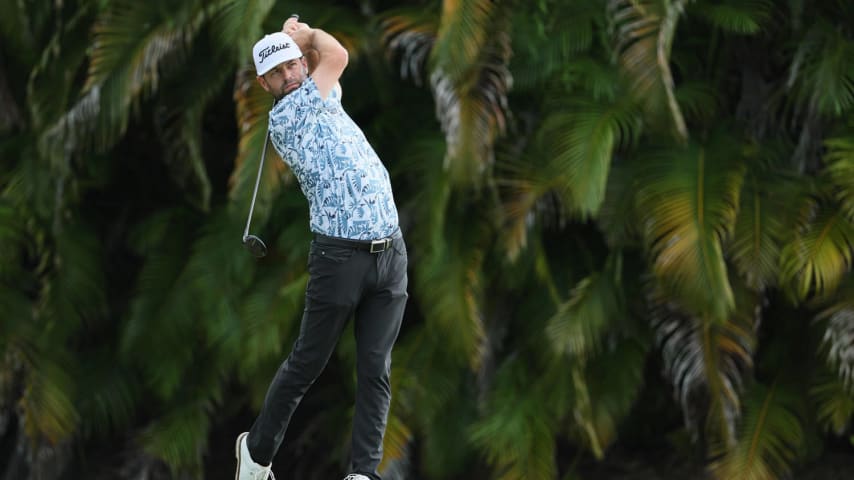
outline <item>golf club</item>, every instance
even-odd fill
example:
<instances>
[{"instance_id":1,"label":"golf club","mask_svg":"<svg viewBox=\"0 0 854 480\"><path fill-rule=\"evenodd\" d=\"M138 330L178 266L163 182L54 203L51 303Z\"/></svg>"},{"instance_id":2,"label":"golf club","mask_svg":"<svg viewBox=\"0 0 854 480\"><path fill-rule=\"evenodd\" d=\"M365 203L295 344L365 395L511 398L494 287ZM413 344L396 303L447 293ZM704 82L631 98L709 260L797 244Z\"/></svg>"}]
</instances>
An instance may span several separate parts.
<instances>
[{"instance_id":1,"label":"golf club","mask_svg":"<svg viewBox=\"0 0 854 480\"><path fill-rule=\"evenodd\" d=\"M249 234L250 225L263 168L268 142L269 144L269 126L268 126L260 160L259 167L246 225L242 240L244 245L252 255L259 259L266 255L267 249L263 241L257 236Z\"/></svg>"}]
</instances>

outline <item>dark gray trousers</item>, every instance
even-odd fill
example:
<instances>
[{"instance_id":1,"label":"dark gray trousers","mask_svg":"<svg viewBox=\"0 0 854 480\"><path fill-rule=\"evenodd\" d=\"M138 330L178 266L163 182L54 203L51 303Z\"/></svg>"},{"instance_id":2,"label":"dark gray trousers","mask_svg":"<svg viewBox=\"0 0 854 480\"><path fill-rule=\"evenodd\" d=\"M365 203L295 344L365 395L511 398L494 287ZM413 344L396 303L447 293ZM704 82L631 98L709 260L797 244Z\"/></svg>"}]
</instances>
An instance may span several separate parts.
<instances>
[{"instance_id":1,"label":"dark gray trousers","mask_svg":"<svg viewBox=\"0 0 854 480\"><path fill-rule=\"evenodd\" d=\"M407 254L403 238L398 234L388 250L377 253L347 247L328 245L317 239L311 243L308 267L310 276L306 291L305 308L298 337L289 356L280 367L270 385L261 411L250 431L247 441L249 451L255 463L269 464L280 447L290 420L301 399L325 367L349 318L354 315L357 352L357 384L353 425L351 471L379 480L377 469L382 457L382 443L391 396L389 379L392 347L398 335L407 298Z\"/></svg>"}]
</instances>

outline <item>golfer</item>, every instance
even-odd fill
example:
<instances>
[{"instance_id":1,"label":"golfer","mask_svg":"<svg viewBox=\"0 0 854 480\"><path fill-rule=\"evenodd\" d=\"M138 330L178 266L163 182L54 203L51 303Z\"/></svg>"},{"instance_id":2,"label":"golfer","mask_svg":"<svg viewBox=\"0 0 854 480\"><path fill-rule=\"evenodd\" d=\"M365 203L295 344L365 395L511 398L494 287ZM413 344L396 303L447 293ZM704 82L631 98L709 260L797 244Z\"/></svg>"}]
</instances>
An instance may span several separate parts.
<instances>
[{"instance_id":1,"label":"golfer","mask_svg":"<svg viewBox=\"0 0 854 480\"><path fill-rule=\"evenodd\" d=\"M357 383L352 434L351 469L345 480L381 480L377 470L382 457L382 443L391 396L389 377L392 347L398 335L407 297L407 256L387 171L357 125L342 108L339 79L348 63L348 52L333 36L292 18L284 23L283 31L265 36L252 49L259 84L276 99L269 116L269 130L273 145L295 175L310 207L310 229L313 233L308 264L309 277L299 335L291 352L271 382L262 408L250 431L240 435L236 441L237 469L236 480L272 480L271 463L282 442L290 420L301 399L325 367L349 318L354 315L357 352ZM302 52L310 53L310 66Z\"/></svg>"}]
</instances>

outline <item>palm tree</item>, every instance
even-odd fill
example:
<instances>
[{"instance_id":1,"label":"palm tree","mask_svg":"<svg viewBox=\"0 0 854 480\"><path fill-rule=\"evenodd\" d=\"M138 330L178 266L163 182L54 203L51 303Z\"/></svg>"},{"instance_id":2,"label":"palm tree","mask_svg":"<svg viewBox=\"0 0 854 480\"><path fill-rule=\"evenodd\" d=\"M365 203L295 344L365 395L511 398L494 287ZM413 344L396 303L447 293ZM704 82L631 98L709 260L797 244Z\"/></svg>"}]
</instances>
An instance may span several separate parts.
<instances>
[{"instance_id":1,"label":"palm tree","mask_svg":"<svg viewBox=\"0 0 854 480\"><path fill-rule=\"evenodd\" d=\"M308 233L305 203L292 177L270 151L253 225L271 247L267 261L255 262L237 246L262 148L270 99L255 83L246 53L255 39L294 12L339 37L351 51L344 100L390 168L410 251L412 294L393 362L393 400L382 465L388 478L573 478L592 469L590 461L620 462L620 446L663 445L671 455L693 458L714 478L777 479L799 471L851 432L854 397L851 261L854 235L854 31L854 11L845 1L679 0L540 1L297 2L283 5L261 0L169 1L83 0L28 6L3 0L0 24L0 148L6 161L0 171L0 333L0 436L12 449L0 478L230 478L230 442L261 404L267 383L296 335L305 285ZM327 371L306 399L276 463L277 472L308 479L335 476L346 463L355 344L346 333ZM671 437L689 438L688 447L668 443Z\"/></svg>"}]
</instances>

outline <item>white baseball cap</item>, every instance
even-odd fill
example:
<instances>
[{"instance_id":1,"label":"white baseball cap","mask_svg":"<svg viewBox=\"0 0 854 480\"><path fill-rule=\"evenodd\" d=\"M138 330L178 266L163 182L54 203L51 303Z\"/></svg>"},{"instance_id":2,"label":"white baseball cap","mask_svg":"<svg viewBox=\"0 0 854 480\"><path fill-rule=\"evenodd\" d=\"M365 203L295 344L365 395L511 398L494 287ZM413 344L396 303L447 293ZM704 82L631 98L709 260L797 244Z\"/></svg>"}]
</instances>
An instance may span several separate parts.
<instances>
[{"instance_id":1,"label":"white baseball cap","mask_svg":"<svg viewBox=\"0 0 854 480\"><path fill-rule=\"evenodd\" d=\"M253 57L255 64L257 75L261 76L279 64L293 59L302 57L302 53L300 49L290 36L282 32L271 33L266 35L253 46Z\"/></svg>"}]
</instances>

